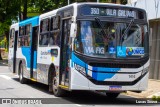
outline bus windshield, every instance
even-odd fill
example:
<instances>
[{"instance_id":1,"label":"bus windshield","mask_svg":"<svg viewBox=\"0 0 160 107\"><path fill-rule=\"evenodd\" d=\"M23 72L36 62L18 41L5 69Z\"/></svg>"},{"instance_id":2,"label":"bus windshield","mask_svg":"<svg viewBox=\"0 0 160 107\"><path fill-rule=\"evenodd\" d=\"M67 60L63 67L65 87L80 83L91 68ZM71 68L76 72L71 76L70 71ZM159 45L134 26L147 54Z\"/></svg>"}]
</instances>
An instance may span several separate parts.
<instances>
[{"instance_id":1,"label":"bus windshield","mask_svg":"<svg viewBox=\"0 0 160 107\"><path fill-rule=\"evenodd\" d=\"M141 24L132 23L129 28L130 29L126 30L130 23L125 22L121 23L119 22L101 21L101 25L100 27L96 20L92 21L86 21L88 20L84 21L78 21L78 27L77 36L74 43L75 43L75 51L84 54L88 56L97 57L105 57L109 58L126 57L142 57L146 54L148 54L148 36L147 25ZM120 53L122 54L123 52L123 55L120 55Z\"/></svg>"}]
</instances>

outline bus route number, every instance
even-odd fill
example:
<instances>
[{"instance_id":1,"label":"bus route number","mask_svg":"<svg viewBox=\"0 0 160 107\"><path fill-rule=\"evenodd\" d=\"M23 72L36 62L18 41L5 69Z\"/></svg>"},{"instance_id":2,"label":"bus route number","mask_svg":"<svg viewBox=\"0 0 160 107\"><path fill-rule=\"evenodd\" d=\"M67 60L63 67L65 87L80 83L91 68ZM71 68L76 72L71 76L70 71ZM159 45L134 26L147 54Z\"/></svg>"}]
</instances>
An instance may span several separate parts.
<instances>
[{"instance_id":1,"label":"bus route number","mask_svg":"<svg viewBox=\"0 0 160 107\"><path fill-rule=\"evenodd\" d=\"M94 15L96 14L97 16L99 13L99 8L91 8L91 14Z\"/></svg>"},{"instance_id":2,"label":"bus route number","mask_svg":"<svg viewBox=\"0 0 160 107\"><path fill-rule=\"evenodd\" d=\"M129 75L129 78L135 78L135 75Z\"/></svg>"}]
</instances>

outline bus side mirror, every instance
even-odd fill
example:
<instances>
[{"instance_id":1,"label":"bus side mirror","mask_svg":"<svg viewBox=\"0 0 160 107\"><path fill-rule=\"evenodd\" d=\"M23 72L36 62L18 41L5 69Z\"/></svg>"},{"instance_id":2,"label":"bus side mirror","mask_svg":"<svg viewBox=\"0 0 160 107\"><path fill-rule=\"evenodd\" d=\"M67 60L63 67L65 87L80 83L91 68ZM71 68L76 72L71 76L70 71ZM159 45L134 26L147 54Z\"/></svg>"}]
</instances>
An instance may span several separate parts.
<instances>
[{"instance_id":1,"label":"bus side mirror","mask_svg":"<svg viewBox=\"0 0 160 107\"><path fill-rule=\"evenodd\" d=\"M76 33L77 27L76 23L72 23L71 25L70 32L70 37L76 37Z\"/></svg>"}]
</instances>

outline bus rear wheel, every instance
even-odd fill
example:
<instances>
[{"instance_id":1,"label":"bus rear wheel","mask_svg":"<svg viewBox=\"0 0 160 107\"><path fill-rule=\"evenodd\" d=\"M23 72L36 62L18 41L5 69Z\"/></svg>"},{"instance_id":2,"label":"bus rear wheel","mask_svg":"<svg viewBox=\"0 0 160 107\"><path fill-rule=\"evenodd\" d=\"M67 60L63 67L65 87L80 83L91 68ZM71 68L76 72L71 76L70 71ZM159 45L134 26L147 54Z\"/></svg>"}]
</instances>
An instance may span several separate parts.
<instances>
[{"instance_id":1,"label":"bus rear wheel","mask_svg":"<svg viewBox=\"0 0 160 107\"><path fill-rule=\"evenodd\" d=\"M24 84L28 81L26 80L28 79L24 78L23 73L24 69L23 71L23 64L21 62L19 69L19 79L20 83Z\"/></svg>"},{"instance_id":2,"label":"bus rear wheel","mask_svg":"<svg viewBox=\"0 0 160 107\"><path fill-rule=\"evenodd\" d=\"M52 79L52 88L53 92L56 97L60 97L65 95L65 90L61 89L58 85L56 76L55 78L54 76Z\"/></svg>"},{"instance_id":3,"label":"bus rear wheel","mask_svg":"<svg viewBox=\"0 0 160 107\"><path fill-rule=\"evenodd\" d=\"M108 99L109 98L113 98L113 99L118 97L120 93L106 93Z\"/></svg>"}]
</instances>

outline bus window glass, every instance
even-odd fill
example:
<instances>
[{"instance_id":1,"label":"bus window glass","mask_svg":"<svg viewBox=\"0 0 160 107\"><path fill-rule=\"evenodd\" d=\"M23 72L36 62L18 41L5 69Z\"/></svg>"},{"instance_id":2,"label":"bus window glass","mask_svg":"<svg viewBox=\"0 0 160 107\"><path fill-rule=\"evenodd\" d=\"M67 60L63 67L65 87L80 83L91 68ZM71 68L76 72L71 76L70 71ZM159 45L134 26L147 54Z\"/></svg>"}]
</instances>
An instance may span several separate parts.
<instances>
[{"instance_id":1,"label":"bus window glass","mask_svg":"<svg viewBox=\"0 0 160 107\"><path fill-rule=\"evenodd\" d=\"M148 50L144 45L147 41L144 40L144 33L148 32L147 31L146 28L144 31L144 25L136 24L132 24L128 31L127 31L126 35L124 35L124 31L125 31L129 24L129 23L110 22L104 21L101 22L103 26L103 29L98 25L96 21L79 21L78 26L77 38L75 40L75 50L86 55L97 57L103 57L116 58L117 52L117 47L119 46L131 49L131 47L133 51L131 55L127 53L127 49L126 51L127 57L130 57L138 55L138 56L146 54L149 52L144 50ZM142 53L135 53L139 51L141 51L141 52ZM147 53L143 53L142 51L144 51ZM139 50L134 50L137 49Z\"/></svg>"},{"instance_id":2,"label":"bus window glass","mask_svg":"<svg viewBox=\"0 0 160 107\"><path fill-rule=\"evenodd\" d=\"M31 29L31 25L27 25L25 28L26 33L24 37L24 46L30 46L30 39Z\"/></svg>"},{"instance_id":3,"label":"bus window glass","mask_svg":"<svg viewBox=\"0 0 160 107\"><path fill-rule=\"evenodd\" d=\"M45 19L41 21L41 30L39 31L44 32L50 31L49 30L49 19Z\"/></svg>"},{"instance_id":4,"label":"bus window glass","mask_svg":"<svg viewBox=\"0 0 160 107\"><path fill-rule=\"evenodd\" d=\"M60 29L60 16L55 16L51 18L51 31Z\"/></svg>"},{"instance_id":5,"label":"bus window glass","mask_svg":"<svg viewBox=\"0 0 160 107\"><path fill-rule=\"evenodd\" d=\"M14 29L11 29L10 32L10 41L9 45L10 43L9 47L12 48L13 48L14 40L15 33Z\"/></svg>"},{"instance_id":6,"label":"bus window glass","mask_svg":"<svg viewBox=\"0 0 160 107\"><path fill-rule=\"evenodd\" d=\"M24 46L24 39L25 31L25 27L23 26L19 28L20 30L18 41L18 47Z\"/></svg>"},{"instance_id":7,"label":"bus window glass","mask_svg":"<svg viewBox=\"0 0 160 107\"><path fill-rule=\"evenodd\" d=\"M43 46L48 45L48 39L49 35L47 34L41 34L39 38L39 45Z\"/></svg>"},{"instance_id":8,"label":"bus window glass","mask_svg":"<svg viewBox=\"0 0 160 107\"><path fill-rule=\"evenodd\" d=\"M60 41L59 32L60 31L51 33L49 41L50 45L55 45L60 46Z\"/></svg>"},{"instance_id":9,"label":"bus window glass","mask_svg":"<svg viewBox=\"0 0 160 107\"><path fill-rule=\"evenodd\" d=\"M48 46L49 42L49 29L50 31L49 26L49 22L50 22L49 18L45 19L44 19L41 21L40 30L39 45L42 46Z\"/></svg>"},{"instance_id":10,"label":"bus window glass","mask_svg":"<svg viewBox=\"0 0 160 107\"><path fill-rule=\"evenodd\" d=\"M59 33L60 29L59 31L60 27L60 16L55 16L51 18L51 32L49 40L49 44L51 45L55 45L60 46L60 39L59 35L60 37Z\"/></svg>"}]
</instances>

